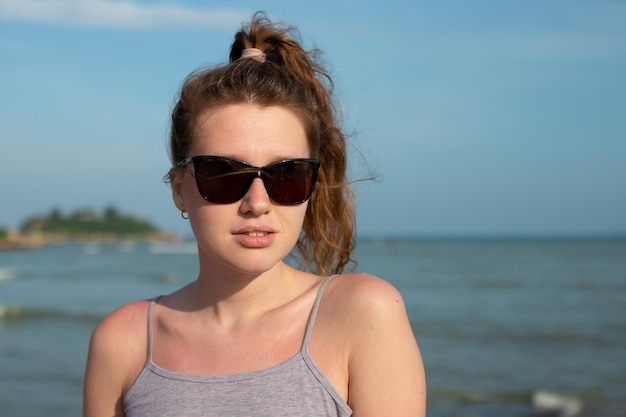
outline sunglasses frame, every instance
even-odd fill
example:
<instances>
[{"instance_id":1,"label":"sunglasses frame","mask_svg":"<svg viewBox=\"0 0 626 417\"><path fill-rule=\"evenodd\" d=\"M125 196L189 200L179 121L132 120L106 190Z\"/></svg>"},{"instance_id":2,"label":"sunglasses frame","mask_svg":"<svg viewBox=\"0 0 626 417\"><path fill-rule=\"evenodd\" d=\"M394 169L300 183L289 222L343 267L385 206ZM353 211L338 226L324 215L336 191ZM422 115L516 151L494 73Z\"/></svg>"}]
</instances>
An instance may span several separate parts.
<instances>
[{"instance_id":1,"label":"sunglasses frame","mask_svg":"<svg viewBox=\"0 0 626 417\"><path fill-rule=\"evenodd\" d=\"M183 167L191 163L194 167L194 175L198 192L204 200L214 203L221 204L230 204L241 200L247 193L255 178L261 178L268 196L274 201L279 204L286 205L296 205L301 204L309 200L314 190L317 181L320 164L319 160L312 158L296 158L280 160L261 167L255 166L243 161L233 158L221 156L209 155L198 155L183 159L176 164L176 167ZM233 200L229 200L210 198L202 192L200 181L201 181L195 173L202 170L199 169L200 163L205 160L218 160L237 163L245 168L233 172L233 174L251 174L247 185L239 197ZM275 199L267 184L266 179L268 176L270 181L272 176L271 168L277 165L283 164L290 162L304 162L312 164L313 171L310 188L303 199L296 201L282 201Z\"/></svg>"}]
</instances>

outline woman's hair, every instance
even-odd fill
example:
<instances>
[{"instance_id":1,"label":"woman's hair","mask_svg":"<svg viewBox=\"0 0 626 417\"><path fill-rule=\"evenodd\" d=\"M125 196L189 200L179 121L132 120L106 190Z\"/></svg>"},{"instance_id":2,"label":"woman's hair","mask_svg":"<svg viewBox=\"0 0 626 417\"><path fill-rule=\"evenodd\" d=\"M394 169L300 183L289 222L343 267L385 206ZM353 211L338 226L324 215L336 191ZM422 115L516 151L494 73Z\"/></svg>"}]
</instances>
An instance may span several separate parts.
<instances>
[{"instance_id":1,"label":"woman's hair","mask_svg":"<svg viewBox=\"0 0 626 417\"><path fill-rule=\"evenodd\" d=\"M301 263L314 272L322 274L340 273L351 260L351 253L354 247L355 209L352 191L346 177L347 161L346 138L338 125L332 94L332 81L320 62L318 51L306 51L290 35L295 32L295 28L271 23L263 13L256 13L248 24L237 33L231 47L229 63L225 65L197 71L188 76L183 85L179 99L172 112L170 143L170 156L174 166L181 160L187 157L195 136L197 122L200 115L211 109L233 104L248 103L263 106L280 106L290 110L300 118L304 125L312 158L320 159L321 166L315 190L310 199L301 235L297 243ZM256 57L241 59L243 50L258 49ZM173 167L170 175L177 175L177 170Z\"/></svg>"}]
</instances>

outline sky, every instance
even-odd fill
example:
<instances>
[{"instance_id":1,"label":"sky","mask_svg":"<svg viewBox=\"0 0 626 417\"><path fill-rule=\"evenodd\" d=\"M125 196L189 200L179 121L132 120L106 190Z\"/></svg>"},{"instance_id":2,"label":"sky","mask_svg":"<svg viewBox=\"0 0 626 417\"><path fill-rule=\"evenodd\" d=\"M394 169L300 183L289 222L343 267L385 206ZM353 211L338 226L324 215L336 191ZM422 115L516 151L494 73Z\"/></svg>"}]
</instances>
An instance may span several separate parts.
<instances>
[{"instance_id":1,"label":"sky","mask_svg":"<svg viewBox=\"0 0 626 417\"><path fill-rule=\"evenodd\" d=\"M296 2L279 1L119 0L0 0L0 227L17 227L29 217L59 209L65 213L84 208L100 211L111 204L126 213L142 217L167 230L189 234L189 226L174 208L169 187L161 181L170 166L167 153L168 117L184 77L197 68L225 63L234 33L256 10L264 10L271 19L297 25L305 48L320 48L333 78L345 131L350 133L351 171L357 198L358 236L492 236L611 235L626 234L626 2L618 0L437 1L375 1L371 0ZM374 175L377 181L358 181Z\"/></svg>"}]
</instances>

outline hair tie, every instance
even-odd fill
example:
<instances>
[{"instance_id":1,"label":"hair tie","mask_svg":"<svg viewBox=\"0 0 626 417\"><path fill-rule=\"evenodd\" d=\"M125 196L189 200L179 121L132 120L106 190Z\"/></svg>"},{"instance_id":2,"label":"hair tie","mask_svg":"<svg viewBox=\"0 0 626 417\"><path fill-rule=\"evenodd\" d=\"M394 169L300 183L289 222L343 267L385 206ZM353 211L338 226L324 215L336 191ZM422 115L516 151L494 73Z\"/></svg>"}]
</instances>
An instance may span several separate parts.
<instances>
[{"instance_id":1,"label":"hair tie","mask_svg":"<svg viewBox=\"0 0 626 417\"><path fill-rule=\"evenodd\" d=\"M255 48L247 48L243 49L242 53L239 59L245 59L249 58L254 59L261 63L265 62L265 60L266 56L264 52L259 49Z\"/></svg>"}]
</instances>

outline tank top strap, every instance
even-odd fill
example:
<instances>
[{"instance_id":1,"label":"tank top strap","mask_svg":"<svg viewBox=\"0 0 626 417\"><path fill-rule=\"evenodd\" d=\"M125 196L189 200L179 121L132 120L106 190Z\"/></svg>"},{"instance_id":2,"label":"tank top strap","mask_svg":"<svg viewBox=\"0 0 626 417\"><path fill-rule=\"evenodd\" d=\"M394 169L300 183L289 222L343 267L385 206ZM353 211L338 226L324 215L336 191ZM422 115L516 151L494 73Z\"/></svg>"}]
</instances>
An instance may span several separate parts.
<instances>
[{"instance_id":1,"label":"tank top strap","mask_svg":"<svg viewBox=\"0 0 626 417\"><path fill-rule=\"evenodd\" d=\"M148 307L147 328L148 339L147 342L147 356L148 354L147 361L148 363L152 361L153 345L153 312L155 303L163 296L157 296L150 300L149 309Z\"/></svg>"},{"instance_id":2,"label":"tank top strap","mask_svg":"<svg viewBox=\"0 0 626 417\"><path fill-rule=\"evenodd\" d=\"M311 336L318 310L322 297L325 288L330 281L338 275L336 274L327 277L321 285L319 289L312 309L310 315L308 323L306 329L302 346L302 351L307 352Z\"/></svg>"}]
</instances>

